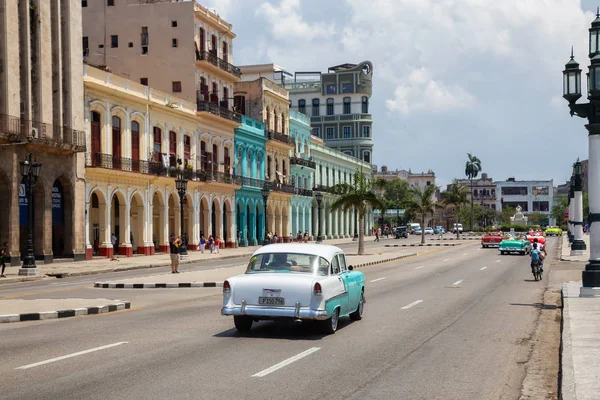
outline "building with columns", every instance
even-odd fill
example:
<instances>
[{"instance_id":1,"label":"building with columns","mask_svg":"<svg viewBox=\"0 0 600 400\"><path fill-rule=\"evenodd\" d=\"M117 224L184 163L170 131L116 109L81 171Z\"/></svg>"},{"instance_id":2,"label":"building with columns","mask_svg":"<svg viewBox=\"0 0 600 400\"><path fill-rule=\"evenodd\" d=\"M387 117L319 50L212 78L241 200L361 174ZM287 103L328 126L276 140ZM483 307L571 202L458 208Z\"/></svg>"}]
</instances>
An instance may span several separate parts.
<instances>
[{"instance_id":1,"label":"building with columns","mask_svg":"<svg viewBox=\"0 0 600 400\"><path fill-rule=\"evenodd\" d=\"M84 172L85 144L81 47L81 0L45 1L28 1L0 0L0 238L0 242L9 242L12 265L20 265L25 252L28 233L28 208L33 207L33 251L38 262L50 263L57 258L85 259L84 226L84 199L85 187ZM34 185L31 204L29 204L19 163L30 155L42 164L40 174Z\"/></svg>"},{"instance_id":2,"label":"building with columns","mask_svg":"<svg viewBox=\"0 0 600 400\"><path fill-rule=\"evenodd\" d=\"M117 254L130 257L135 253L148 255L168 251L169 233L180 234L180 199L175 187L176 170L182 168L189 182L184 202L184 230L189 236L189 250L198 249L201 235L213 235L225 240L227 246L235 246L236 225L234 215L235 191L241 187L241 179L233 173L234 131L237 124L225 117L198 112L195 104L102 70L86 65L84 69L85 95L85 115L87 136L85 210L87 257L94 255L110 257ZM117 246L112 246L111 237L114 233L117 239Z\"/></svg>"},{"instance_id":3,"label":"building with columns","mask_svg":"<svg viewBox=\"0 0 600 400\"><path fill-rule=\"evenodd\" d=\"M310 118L303 114L290 109L290 135L293 139L294 143L293 155L290 159L290 177L295 189L295 195L291 200L291 231L295 238L300 231L303 235L306 231L311 238L313 234L312 229L312 212L314 172L316 164L312 159L310 141Z\"/></svg>"},{"instance_id":4,"label":"building with columns","mask_svg":"<svg viewBox=\"0 0 600 400\"><path fill-rule=\"evenodd\" d=\"M339 183L353 184L356 172L360 171L367 175L367 179L372 180L372 171L370 162L362 161L326 146L321 139L311 135L311 155L316 164L315 173L315 184L313 190L323 192L321 219L321 233L325 239L334 239L348 237L352 237L358 227L357 214L354 210L345 212L341 210L332 211L332 205L336 196L327 192L329 188ZM365 217L365 235L370 235L373 227L373 213L369 211ZM313 233L318 235L318 221L317 202L313 201Z\"/></svg>"},{"instance_id":5,"label":"building with columns","mask_svg":"<svg viewBox=\"0 0 600 400\"><path fill-rule=\"evenodd\" d=\"M265 164L266 154L265 145L266 139L265 124L246 116L242 116L242 125L235 130L235 156L234 173L242 177L242 187L235 192L236 202L237 240L239 246L253 246L259 244L265 236L264 221L264 202L261 191L265 184Z\"/></svg>"}]
</instances>

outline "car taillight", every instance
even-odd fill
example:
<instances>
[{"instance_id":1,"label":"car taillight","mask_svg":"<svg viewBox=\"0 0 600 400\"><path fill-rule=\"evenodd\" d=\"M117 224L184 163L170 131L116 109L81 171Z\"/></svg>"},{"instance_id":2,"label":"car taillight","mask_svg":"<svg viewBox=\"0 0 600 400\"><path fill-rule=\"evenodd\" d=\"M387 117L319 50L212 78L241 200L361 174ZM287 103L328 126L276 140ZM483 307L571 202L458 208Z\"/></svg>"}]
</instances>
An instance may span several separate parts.
<instances>
[{"instance_id":1,"label":"car taillight","mask_svg":"<svg viewBox=\"0 0 600 400\"><path fill-rule=\"evenodd\" d=\"M314 286L314 294L317 295L321 295L322 293L322 289L320 283L316 282Z\"/></svg>"},{"instance_id":2,"label":"car taillight","mask_svg":"<svg viewBox=\"0 0 600 400\"><path fill-rule=\"evenodd\" d=\"M230 283L226 280L225 280L223 284L223 293L225 294L229 294L231 291Z\"/></svg>"}]
</instances>

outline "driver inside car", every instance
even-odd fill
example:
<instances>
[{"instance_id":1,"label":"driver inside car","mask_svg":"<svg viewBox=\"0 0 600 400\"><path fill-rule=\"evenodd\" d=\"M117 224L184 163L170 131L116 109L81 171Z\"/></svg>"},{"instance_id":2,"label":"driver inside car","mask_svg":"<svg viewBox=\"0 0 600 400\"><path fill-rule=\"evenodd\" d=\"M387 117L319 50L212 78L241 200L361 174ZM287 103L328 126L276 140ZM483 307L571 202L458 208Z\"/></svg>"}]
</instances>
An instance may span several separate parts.
<instances>
[{"instance_id":1,"label":"driver inside car","mask_svg":"<svg viewBox=\"0 0 600 400\"><path fill-rule=\"evenodd\" d=\"M270 269L279 270L277 269L285 270L290 268L292 264L287 261L287 255L284 253L276 253L274 254L273 254L272 258L268 265Z\"/></svg>"}]
</instances>

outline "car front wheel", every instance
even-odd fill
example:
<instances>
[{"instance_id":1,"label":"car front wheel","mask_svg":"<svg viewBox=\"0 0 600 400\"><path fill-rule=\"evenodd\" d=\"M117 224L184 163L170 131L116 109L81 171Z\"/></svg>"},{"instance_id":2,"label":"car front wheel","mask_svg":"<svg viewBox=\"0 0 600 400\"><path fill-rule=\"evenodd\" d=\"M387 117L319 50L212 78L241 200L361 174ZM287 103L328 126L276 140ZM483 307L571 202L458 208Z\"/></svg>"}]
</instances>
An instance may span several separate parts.
<instances>
[{"instance_id":1,"label":"car front wheel","mask_svg":"<svg viewBox=\"0 0 600 400\"><path fill-rule=\"evenodd\" d=\"M234 316L234 324L236 328L239 332L246 332L250 331L251 327L252 327L253 321L250 317L246 316Z\"/></svg>"},{"instance_id":2,"label":"car front wheel","mask_svg":"<svg viewBox=\"0 0 600 400\"><path fill-rule=\"evenodd\" d=\"M362 292L359 301L356 311L355 311L349 315L351 320L356 321L361 320L362 318L363 313L364 309L364 292Z\"/></svg>"}]
</instances>

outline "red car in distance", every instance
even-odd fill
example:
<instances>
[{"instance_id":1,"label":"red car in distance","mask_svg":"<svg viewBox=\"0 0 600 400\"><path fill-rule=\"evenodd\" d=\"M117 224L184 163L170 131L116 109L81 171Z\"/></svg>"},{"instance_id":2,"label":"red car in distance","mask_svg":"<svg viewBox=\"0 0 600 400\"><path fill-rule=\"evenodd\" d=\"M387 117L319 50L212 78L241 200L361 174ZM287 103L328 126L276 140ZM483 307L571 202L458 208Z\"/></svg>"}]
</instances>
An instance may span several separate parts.
<instances>
[{"instance_id":1,"label":"red car in distance","mask_svg":"<svg viewBox=\"0 0 600 400\"><path fill-rule=\"evenodd\" d=\"M483 248L494 247L498 247L502 241L505 235L501 232L490 232L488 233L482 237L481 244Z\"/></svg>"},{"instance_id":2,"label":"red car in distance","mask_svg":"<svg viewBox=\"0 0 600 400\"><path fill-rule=\"evenodd\" d=\"M529 242L533 244L534 243L534 239L537 239L539 244L546 244L546 239L544 236L532 235L527 235L527 238Z\"/></svg>"}]
</instances>

